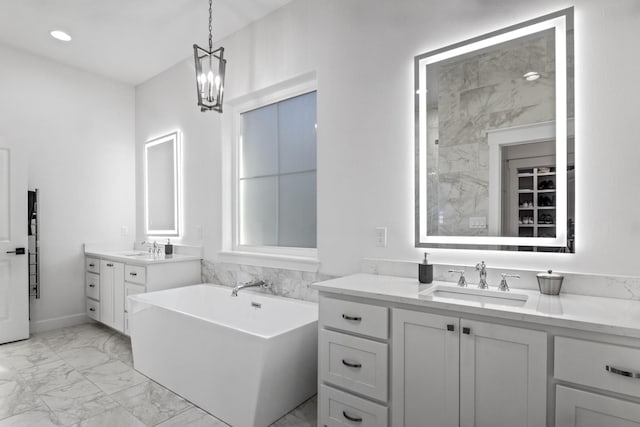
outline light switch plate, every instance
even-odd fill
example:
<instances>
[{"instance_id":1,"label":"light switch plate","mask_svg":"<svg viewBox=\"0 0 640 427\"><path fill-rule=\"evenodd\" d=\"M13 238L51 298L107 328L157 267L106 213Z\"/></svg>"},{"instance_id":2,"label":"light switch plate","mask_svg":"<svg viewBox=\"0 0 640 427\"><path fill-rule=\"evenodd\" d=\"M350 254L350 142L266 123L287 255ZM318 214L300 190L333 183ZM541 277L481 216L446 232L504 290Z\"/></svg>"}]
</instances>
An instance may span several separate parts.
<instances>
[{"instance_id":1,"label":"light switch plate","mask_svg":"<svg viewBox=\"0 0 640 427\"><path fill-rule=\"evenodd\" d=\"M387 245L387 228L385 227L376 227L375 232L376 242L376 246L379 247L386 247Z\"/></svg>"}]
</instances>

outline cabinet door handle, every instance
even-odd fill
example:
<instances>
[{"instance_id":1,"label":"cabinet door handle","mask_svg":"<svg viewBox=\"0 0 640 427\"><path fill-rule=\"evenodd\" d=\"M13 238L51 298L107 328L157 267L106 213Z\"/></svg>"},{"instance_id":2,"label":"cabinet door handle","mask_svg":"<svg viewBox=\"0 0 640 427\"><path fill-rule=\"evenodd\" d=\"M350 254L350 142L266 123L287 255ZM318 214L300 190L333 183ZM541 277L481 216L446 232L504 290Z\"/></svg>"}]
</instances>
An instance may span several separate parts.
<instances>
[{"instance_id":1,"label":"cabinet door handle","mask_svg":"<svg viewBox=\"0 0 640 427\"><path fill-rule=\"evenodd\" d=\"M344 418L345 418L350 421L359 423L363 421L364 420L360 417L354 417L350 416L347 412L343 410L343 413L342 411Z\"/></svg>"},{"instance_id":2,"label":"cabinet door handle","mask_svg":"<svg viewBox=\"0 0 640 427\"><path fill-rule=\"evenodd\" d=\"M129 276L137 276L137 273L133 272L128 273L131 275Z\"/></svg>"},{"instance_id":3,"label":"cabinet door handle","mask_svg":"<svg viewBox=\"0 0 640 427\"><path fill-rule=\"evenodd\" d=\"M95 286L95 284L90 284L89 286L90 288L94 288Z\"/></svg>"},{"instance_id":4,"label":"cabinet door handle","mask_svg":"<svg viewBox=\"0 0 640 427\"><path fill-rule=\"evenodd\" d=\"M95 308L90 308L89 311L95 312Z\"/></svg>"},{"instance_id":5,"label":"cabinet door handle","mask_svg":"<svg viewBox=\"0 0 640 427\"><path fill-rule=\"evenodd\" d=\"M640 373L621 369L608 365L607 364L605 368L608 372L630 378L640 378Z\"/></svg>"},{"instance_id":6,"label":"cabinet door handle","mask_svg":"<svg viewBox=\"0 0 640 427\"><path fill-rule=\"evenodd\" d=\"M463 334L465 334L470 335L471 331L469 327L463 327L462 330Z\"/></svg>"},{"instance_id":7,"label":"cabinet door handle","mask_svg":"<svg viewBox=\"0 0 640 427\"><path fill-rule=\"evenodd\" d=\"M356 362L350 362L344 359L342 361L343 365L353 368L361 368L362 366L360 363Z\"/></svg>"},{"instance_id":8,"label":"cabinet door handle","mask_svg":"<svg viewBox=\"0 0 640 427\"><path fill-rule=\"evenodd\" d=\"M107 263L106 266L108 267L112 267L115 266L111 263Z\"/></svg>"},{"instance_id":9,"label":"cabinet door handle","mask_svg":"<svg viewBox=\"0 0 640 427\"><path fill-rule=\"evenodd\" d=\"M342 318L346 320L358 322L362 320L362 317L358 316L351 316L344 314L342 314Z\"/></svg>"},{"instance_id":10,"label":"cabinet door handle","mask_svg":"<svg viewBox=\"0 0 640 427\"><path fill-rule=\"evenodd\" d=\"M447 324L447 331L455 331L455 327L454 324Z\"/></svg>"}]
</instances>

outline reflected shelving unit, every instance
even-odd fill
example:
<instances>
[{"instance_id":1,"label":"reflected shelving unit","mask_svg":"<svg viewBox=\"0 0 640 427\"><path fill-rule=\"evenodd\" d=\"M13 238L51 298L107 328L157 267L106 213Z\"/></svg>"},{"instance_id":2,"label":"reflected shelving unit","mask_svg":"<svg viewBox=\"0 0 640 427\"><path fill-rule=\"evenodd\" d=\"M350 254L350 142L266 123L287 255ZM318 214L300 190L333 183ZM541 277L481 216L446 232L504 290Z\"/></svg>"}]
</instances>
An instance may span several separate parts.
<instances>
[{"instance_id":1,"label":"reflected shelving unit","mask_svg":"<svg viewBox=\"0 0 640 427\"><path fill-rule=\"evenodd\" d=\"M535 167L518 169L518 210L517 214L518 222L518 237L556 237L556 172L554 166L539 166ZM521 247L521 250L544 250L544 248Z\"/></svg>"}]
</instances>

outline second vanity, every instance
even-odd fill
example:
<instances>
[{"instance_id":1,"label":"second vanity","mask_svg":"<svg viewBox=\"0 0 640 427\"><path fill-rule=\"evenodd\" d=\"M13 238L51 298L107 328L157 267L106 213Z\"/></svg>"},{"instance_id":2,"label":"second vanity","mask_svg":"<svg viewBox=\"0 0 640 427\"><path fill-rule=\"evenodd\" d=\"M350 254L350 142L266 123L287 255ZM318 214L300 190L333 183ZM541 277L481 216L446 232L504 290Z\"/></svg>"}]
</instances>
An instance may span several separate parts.
<instances>
[{"instance_id":1,"label":"second vanity","mask_svg":"<svg viewBox=\"0 0 640 427\"><path fill-rule=\"evenodd\" d=\"M129 336L126 298L130 295L161 290L200 283L201 279L200 257L195 255L175 254L169 257L162 255L155 256L143 251L122 251L91 249L85 249L85 277L87 316Z\"/></svg>"},{"instance_id":2,"label":"second vanity","mask_svg":"<svg viewBox=\"0 0 640 427\"><path fill-rule=\"evenodd\" d=\"M489 293L479 293L471 283L464 294L455 284L436 282L425 290L413 279L365 274L358 274L314 284L320 293L319 316L319 425L442 427L454 426L499 427L640 426L640 302L636 301L563 294L556 296L541 295L536 291L515 289L501 295L493 286Z\"/></svg>"}]
</instances>

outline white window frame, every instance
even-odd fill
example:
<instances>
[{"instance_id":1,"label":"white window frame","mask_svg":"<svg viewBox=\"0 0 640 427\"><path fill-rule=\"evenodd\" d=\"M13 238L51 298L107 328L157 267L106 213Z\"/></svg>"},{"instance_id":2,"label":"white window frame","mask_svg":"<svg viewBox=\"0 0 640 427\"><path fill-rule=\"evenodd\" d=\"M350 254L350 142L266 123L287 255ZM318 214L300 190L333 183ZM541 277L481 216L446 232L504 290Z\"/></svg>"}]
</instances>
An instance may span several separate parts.
<instances>
[{"instance_id":1,"label":"white window frame","mask_svg":"<svg viewBox=\"0 0 640 427\"><path fill-rule=\"evenodd\" d=\"M316 230L316 248L306 248L275 246L263 246L241 245L239 238L240 211L239 206L239 184L240 146L242 134L242 114L249 111L317 90L317 80L313 72L252 93L227 102L227 109L231 114L225 125L230 125L231 132L223 136L223 140L227 140L227 144L223 144L223 159L229 159L228 166L223 161L223 173L228 179L223 179L223 202L226 207L223 214L223 250L219 252L218 257L221 261L237 262L268 267L294 269L305 271L317 271L319 267ZM316 178L318 168L316 163ZM230 191L224 195L226 189Z\"/></svg>"}]
</instances>

